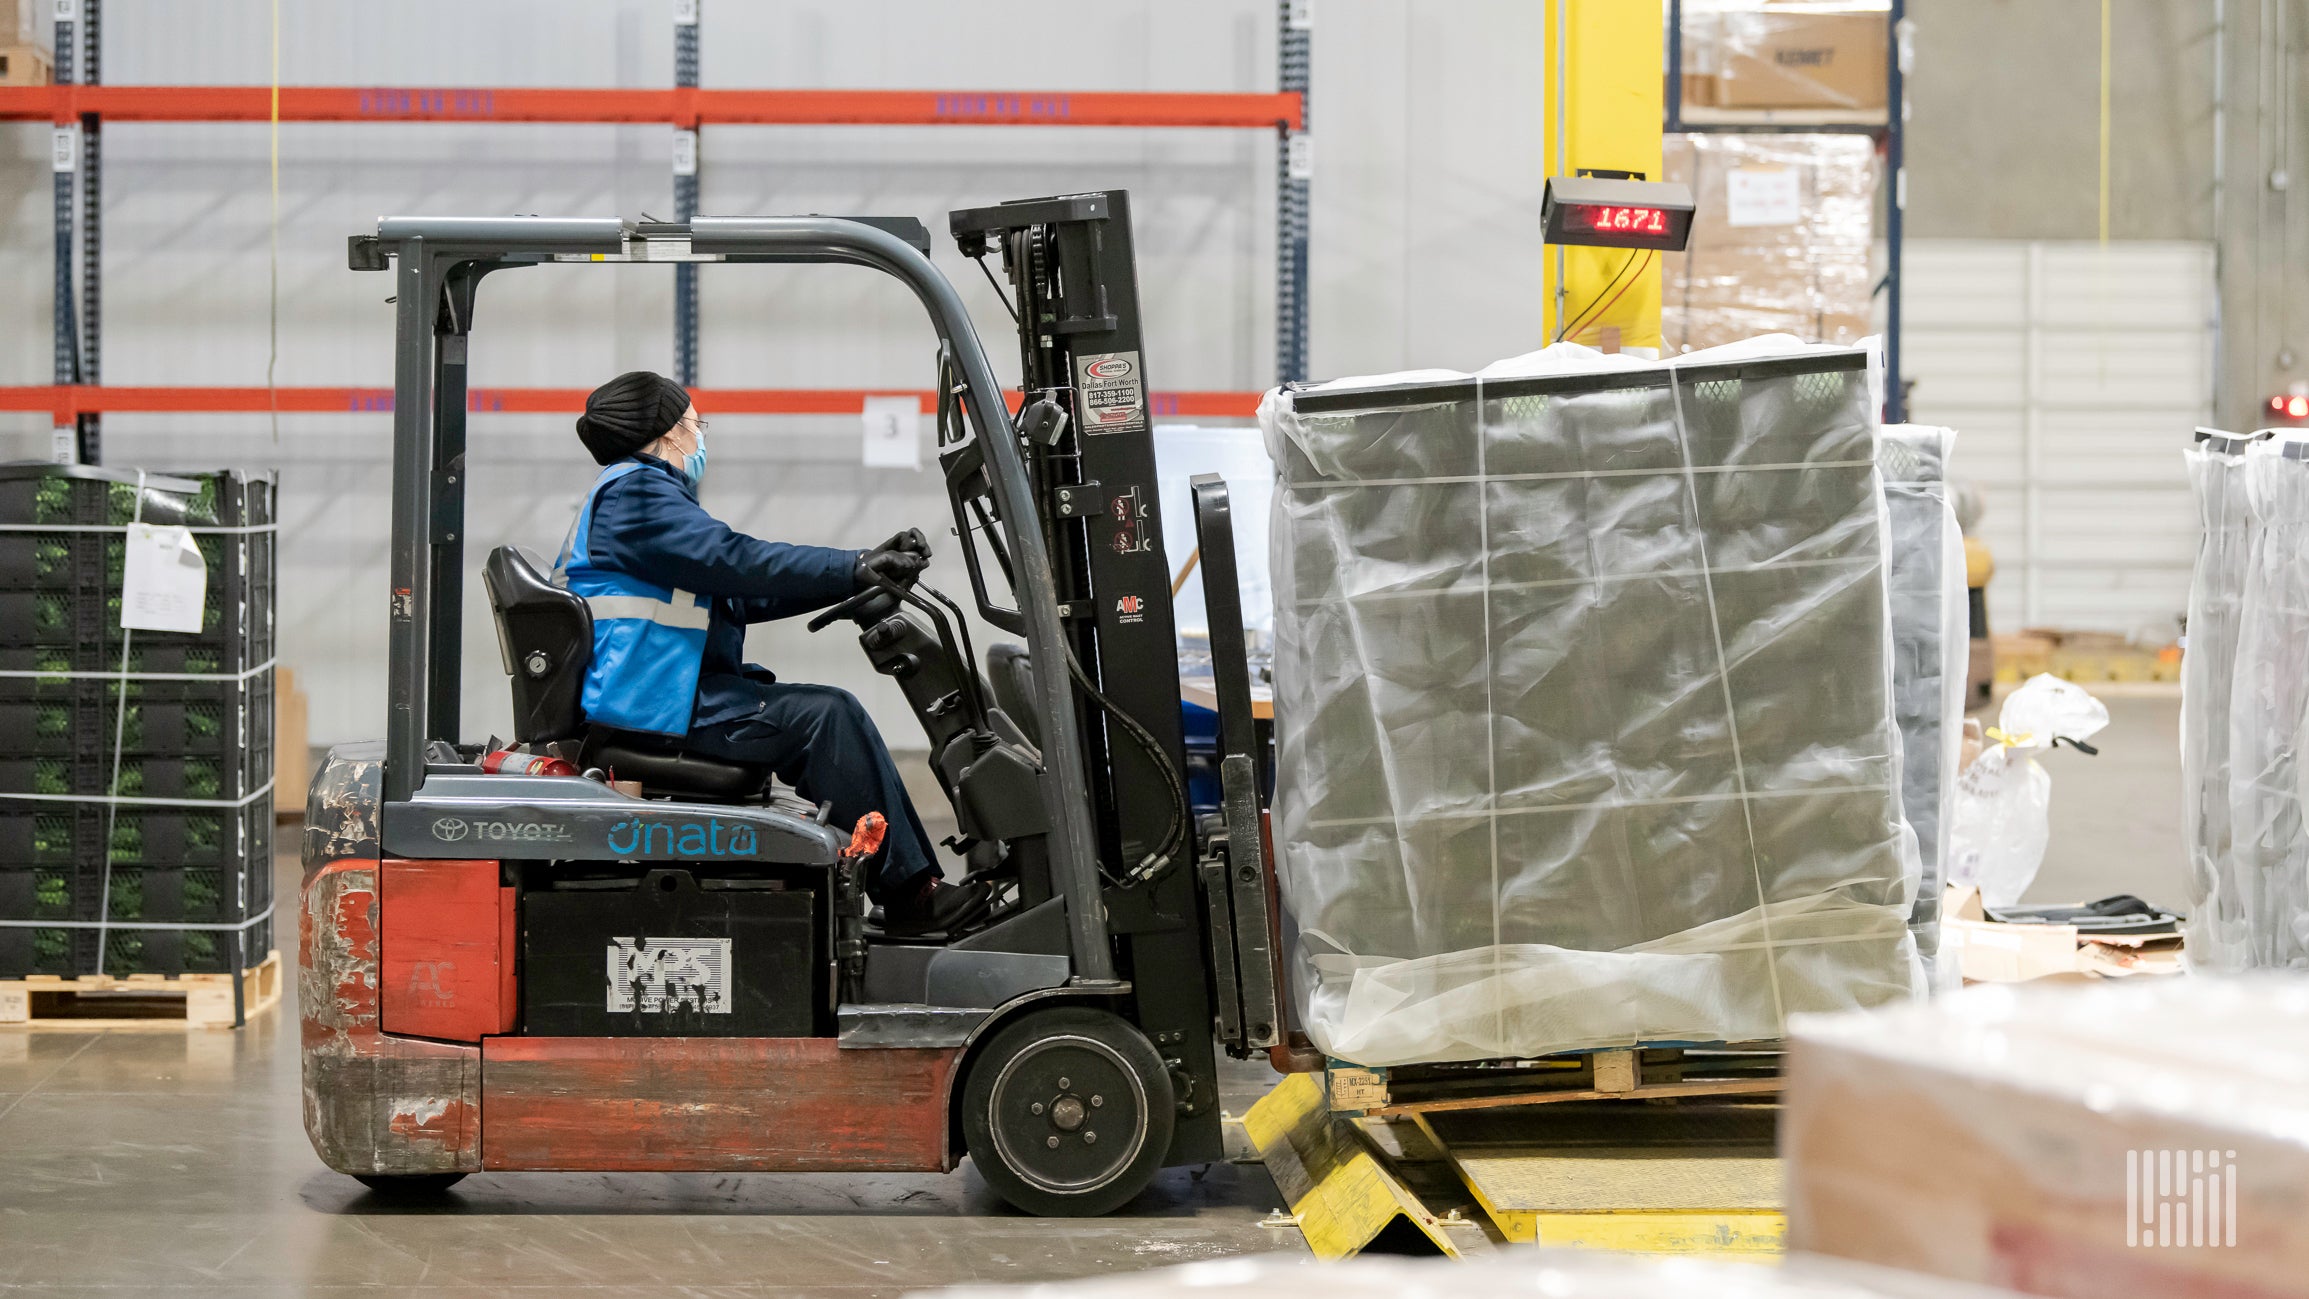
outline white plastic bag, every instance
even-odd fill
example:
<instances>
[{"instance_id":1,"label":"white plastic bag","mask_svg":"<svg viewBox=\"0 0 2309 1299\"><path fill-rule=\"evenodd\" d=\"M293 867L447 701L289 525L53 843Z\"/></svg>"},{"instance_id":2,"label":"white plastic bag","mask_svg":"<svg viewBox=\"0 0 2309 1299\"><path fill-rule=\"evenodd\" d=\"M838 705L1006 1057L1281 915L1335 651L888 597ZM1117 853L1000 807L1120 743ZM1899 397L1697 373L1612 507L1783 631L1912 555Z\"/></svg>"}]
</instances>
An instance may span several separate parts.
<instances>
[{"instance_id":1,"label":"white plastic bag","mask_svg":"<svg viewBox=\"0 0 2309 1299\"><path fill-rule=\"evenodd\" d=\"M1987 906L2007 906L2018 902L2040 869L2048 840L2051 779L2037 759L2059 739L2082 742L2103 729L2110 718L2104 705L2076 684L2041 673L2016 689L2003 703L1998 727L1988 733L1993 743L1959 775L1948 852L1948 881L1976 886Z\"/></svg>"}]
</instances>

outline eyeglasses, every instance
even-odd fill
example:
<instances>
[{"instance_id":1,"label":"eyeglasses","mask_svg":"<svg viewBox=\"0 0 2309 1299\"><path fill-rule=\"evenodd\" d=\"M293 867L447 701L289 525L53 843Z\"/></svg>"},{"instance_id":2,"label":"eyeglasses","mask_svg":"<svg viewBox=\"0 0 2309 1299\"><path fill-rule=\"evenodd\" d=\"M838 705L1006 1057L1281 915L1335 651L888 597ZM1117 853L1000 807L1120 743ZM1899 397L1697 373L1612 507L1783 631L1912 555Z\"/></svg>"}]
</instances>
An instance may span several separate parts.
<instances>
[{"instance_id":1,"label":"eyeglasses","mask_svg":"<svg viewBox=\"0 0 2309 1299\"><path fill-rule=\"evenodd\" d=\"M706 433L709 421L702 417L698 417L693 420L687 421L695 434L702 437Z\"/></svg>"}]
</instances>

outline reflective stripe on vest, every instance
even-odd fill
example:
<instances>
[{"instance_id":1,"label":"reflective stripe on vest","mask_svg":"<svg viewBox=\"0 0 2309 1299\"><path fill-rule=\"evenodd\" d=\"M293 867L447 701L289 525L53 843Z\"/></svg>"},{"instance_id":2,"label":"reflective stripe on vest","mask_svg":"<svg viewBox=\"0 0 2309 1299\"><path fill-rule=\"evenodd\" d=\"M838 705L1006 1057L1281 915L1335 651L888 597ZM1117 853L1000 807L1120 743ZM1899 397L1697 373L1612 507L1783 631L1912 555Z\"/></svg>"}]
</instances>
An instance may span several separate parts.
<instances>
[{"instance_id":1,"label":"reflective stripe on vest","mask_svg":"<svg viewBox=\"0 0 2309 1299\"><path fill-rule=\"evenodd\" d=\"M585 599L593 620L593 651L580 702L588 721L627 730L679 736L689 730L711 617L711 602L691 592L663 587L617 570L596 566L590 555L592 515L601 490L626 475L646 468L630 459L607 466L581 503L555 569L554 582Z\"/></svg>"},{"instance_id":2,"label":"reflective stripe on vest","mask_svg":"<svg viewBox=\"0 0 2309 1299\"><path fill-rule=\"evenodd\" d=\"M643 620L678 629L703 630L710 626L710 609L693 603L697 598L694 594L677 588L672 591L674 603L668 604L649 597L625 595L598 595L586 597L586 602L595 620L622 619Z\"/></svg>"}]
</instances>

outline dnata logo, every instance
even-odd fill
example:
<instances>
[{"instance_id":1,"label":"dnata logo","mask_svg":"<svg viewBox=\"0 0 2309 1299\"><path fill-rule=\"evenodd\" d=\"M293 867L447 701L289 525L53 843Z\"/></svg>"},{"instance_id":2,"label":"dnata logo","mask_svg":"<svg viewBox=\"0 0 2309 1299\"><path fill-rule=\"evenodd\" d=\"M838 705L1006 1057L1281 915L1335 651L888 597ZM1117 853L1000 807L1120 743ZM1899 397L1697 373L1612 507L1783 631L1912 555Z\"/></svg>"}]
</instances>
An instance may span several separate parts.
<instances>
[{"instance_id":1,"label":"dnata logo","mask_svg":"<svg viewBox=\"0 0 2309 1299\"><path fill-rule=\"evenodd\" d=\"M726 857L752 857L759 852L756 829L743 823L725 827L717 818L702 822L646 822L635 816L612 825L605 839L610 851L623 855L669 854L689 858Z\"/></svg>"},{"instance_id":2,"label":"dnata logo","mask_svg":"<svg viewBox=\"0 0 2309 1299\"><path fill-rule=\"evenodd\" d=\"M612 1013L670 1013L684 1009L709 1014L731 1014L731 938L642 938L614 937L606 949L607 979L606 1010Z\"/></svg>"},{"instance_id":3,"label":"dnata logo","mask_svg":"<svg viewBox=\"0 0 2309 1299\"><path fill-rule=\"evenodd\" d=\"M1090 363L1084 369L1089 378L1107 380L1126 378L1132 373L1132 366L1129 360L1119 357L1110 357Z\"/></svg>"}]
</instances>

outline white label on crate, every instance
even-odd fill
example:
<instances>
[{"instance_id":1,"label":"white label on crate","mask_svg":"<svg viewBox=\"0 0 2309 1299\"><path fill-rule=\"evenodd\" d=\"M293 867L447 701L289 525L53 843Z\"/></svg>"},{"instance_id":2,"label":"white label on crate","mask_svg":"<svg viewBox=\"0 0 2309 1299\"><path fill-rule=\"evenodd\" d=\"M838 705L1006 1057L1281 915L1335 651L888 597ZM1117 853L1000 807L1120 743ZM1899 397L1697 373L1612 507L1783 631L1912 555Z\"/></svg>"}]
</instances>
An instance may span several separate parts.
<instances>
[{"instance_id":1,"label":"white label on crate","mask_svg":"<svg viewBox=\"0 0 2309 1299\"><path fill-rule=\"evenodd\" d=\"M691 26L699 23L699 0L674 0L673 9L673 23L678 26Z\"/></svg>"},{"instance_id":2,"label":"white label on crate","mask_svg":"<svg viewBox=\"0 0 2309 1299\"><path fill-rule=\"evenodd\" d=\"M921 402L917 396L864 398L862 464L867 467L919 469L921 465Z\"/></svg>"},{"instance_id":3,"label":"white label on crate","mask_svg":"<svg viewBox=\"0 0 2309 1299\"><path fill-rule=\"evenodd\" d=\"M672 174L676 176L695 176L698 170L698 136L696 130L677 130L673 133Z\"/></svg>"},{"instance_id":4,"label":"white label on crate","mask_svg":"<svg viewBox=\"0 0 2309 1299\"><path fill-rule=\"evenodd\" d=\"M60 464L77 464L78 454L76 427L70 424L52 426L51 461Z\"/></svg>"},{"instance_id":5,"label":"white label on crate","mask_svg":"<svg viewBox=\"0 0 2309 1299\"><path fill-rule=\"evenodd\" d=\"M54 0L53 11L53 21L69 23L77 22L79 17L80 0Z\"/></svg>"},{"instance_id":6,"label":"white label on crate","mask_svg":"<svg viewBox=\"0 0 2309 1299\"><path fill-rule=\"evenodd\" d=\"M1287 26L1295 30L1312 30L1314 23L1314 0L1289 0L1287 7Z\"/></svg>"},{"instance_id":7,"label":"white label on crate","mask_svg":"<svg viewBox=\"0 0 2309 1299\"><path fill-rule=\"evenodd\" d=\"M208 574L204 558L188 528L139 524L131 526L127 532L120 623L122 628L191 633L201 632Z\"/></svg>"},{"instance_id":8,"label":"white label on crate","mask_svg":"<svg viewBox=\"0 0 2309 1299\"><path fill-rule=\"evenodd\" d=\"M1733 227L1749 227L1797 224L1803 217L1799 172L1793 167L1733 168L1727 174L1725 211L1727 224Z\"/></svg>"},{"instance_id":9,"label":"white label on crate","mask_svg":"<svg viewBox=\"0 0 2309 1299\"><path fill-rule=\"evenodd\" d=\"M76 126L54 128L52 132L52 171L58 173L71 173L77 169L77 163L80 128Z\"/></svg>"}]
</instances>

